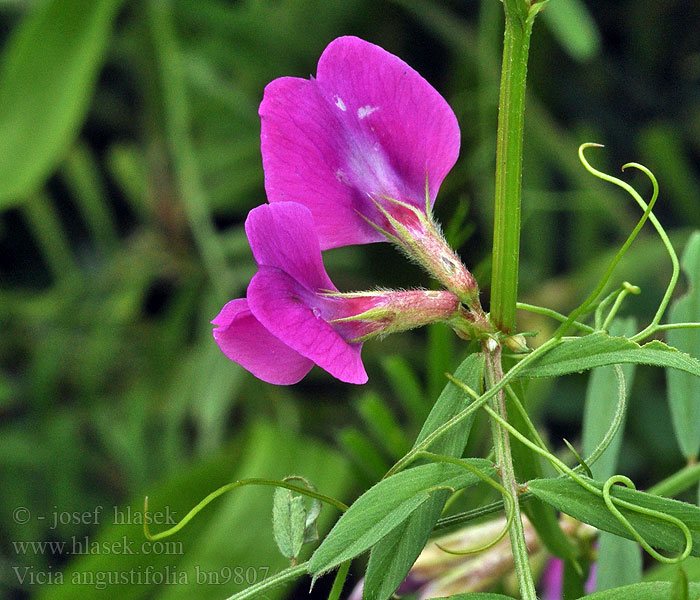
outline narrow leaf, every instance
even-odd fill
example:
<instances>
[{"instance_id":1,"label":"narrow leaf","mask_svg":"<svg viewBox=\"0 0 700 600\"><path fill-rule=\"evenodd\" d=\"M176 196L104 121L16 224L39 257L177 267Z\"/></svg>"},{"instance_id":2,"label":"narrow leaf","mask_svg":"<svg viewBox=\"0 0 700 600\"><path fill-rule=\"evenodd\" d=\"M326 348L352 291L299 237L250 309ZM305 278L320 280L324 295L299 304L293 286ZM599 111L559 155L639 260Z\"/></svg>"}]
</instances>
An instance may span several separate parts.
<instances>
[{"instance_id":1,"label":"narrow leaf","mask_svg":"<svg viewBox=\"0 0 700 600\"><path fill-rule=\"evenodd\" d=\"M687 374L669 369L667 372L668 394L674 431L680 448L686 458L697 457L700 450L700 390L700 379ZM689 240L683 254L681 263L688 280L689 290L687 294L675 302L670 311L670 323L700 322L700 232L695 232ZM670 344L695 357L700 357L700 329L680 329L668 331L668 340Z\"/></svg>"},{"instance_id":2,"label":"narrow leaf","mask_svg":"<svg viewBox=\"0 0 700 600\"><path fill-rule=\"evenodd\" d=\"M501 594L491 593L468 593L464 594L460 594L454 595L449 596L449 600L513 600L512 596L506 596ZM442 598L437 600L448 600L444 598Z\"/></svg>"},{"instance_id":3,"label":"narrow leaf","mask_svg":"<svg viewBox=\"0 0 700 600\"><path fill-rule=\"evenodd\" d=\"M602 498L588 491L569 478L532 480L528 485L530 491L537 497L579 520L616 535L631 539L631 535L608 509ZM692 555L700 557L700 508L694 505L615 485L612 491L613 496L632 503L638 506L655 510L678 518L688 526L693 540ZM617 507L638 532L651 546L672 553L679 553L685 548L685 539L679 528L671 523L624 508ZM601 490L604 484L592 480L587 480Z\"/></svg>"},{"instance_id":4,"label":"narrow leaf","mask_svg":"<svg viewBox=\"0 0 700 600\"><path fill-rule=\"evenodd\" d=\"M436 491L427 502L422 505L397 527L390 532L372 548L368 567L365 576L363 600L385 600L392 597L394 593L407 576L411 568L425 546L450 494L448 491Z\"/></svg>"},{"instance_id":5,"label":"narrow leaf","mask_svg":"<svg viewBox=\"0 0 700 600\"><path fill-rule=\"evenodd\" d=\"M472 402L471 398L467 397L463 389L451 382L448 382L435 404L417 437L414 447L420 443L439 427L467 407ZM461 424L442 436L431 445L428 450L435 453L459 457L464 450L471 427L473 416L464 420ZM485 364L484 356L480 354L472 354L466 358L453 374L455 378L477 391L481 391Z\"/></svg>"},{"instance_id":6,"label":"narrow leaf","mask_svg":"<svg viewBox=\"0 0 700 600\"><path fill-rule=\"evenodd\" d=\"M615 413L619 390L617 378L612 367L601 367L593 370L588 383L584 412L582 449L585 456L589 456L603 439ZM606 590L640 582L642 573L642 550L636 542L622 538L607 532L602 532L599 538L596 584L596 591ZM622 427L606 450L591 467L595 479L605 480L616 472L619 454L623 439L624 422ZM611 335L632 336L636 330L636 323L634 317L625 320L617 319L612 322L610 329ZM628 397L632 386L636 365L628 364L622 367L625 384L625 392Z\"/></svg>"},{"instance_id":7,"label":"narrow leaf","mask_svg":"<svg viewBox=\"0 0 700 600\"><path fill-rule=\"evenodd\" d=\"M645 364L676 369L700 377L700 361L659 341L652 341L642 346L623 337L612 337L600 331L586 336L563 341L529 365L519 375L524 378L549 377L584 371L596 367L628 363Z\"/></svg>"},{"instance_id":8,"label":"narrow leaf","mask_svg":"<svg viewBox=\"0 0 700 600\"><path fill-rule=\"evenodd\" d=\"M672 582L645 582L610 590L606 590L585 596L585 600L664 600L675 599L672 595ZM700 596L700 583L691 583L688 587L692 598Z\"/></svg>"},{"instance_id":9,"label":"narrow leaf","mask_svg":"<svg viewBox=\"0 0 700 600\"><path fill-rule=\"evenodd\" d=\"M591 373L587 387L583 421L582 448L584 456L589 456L603 439L615 414L618 395L618 380L612 367L595 368ZM624 422L620 430L606 450L591 468L594 478L603 480L613 475L616 471L619 453L623 437ZM636 321L633 317L625 320L614 320L610 328L611 335L632 336L636 329ZM636 367L632 364L623 366L623 372L627 398L632 386Z\"/></svg>"},{"instance_id":10,"label":"narrow leaf","mask_svg":"<svg viewBox=\"0 0 700 600\"><path fill-rule=\"evenodd\" d=\"M439 490L403 523L388 534L372 549L365 579L364 597L374 600L384 600L390 597L402 582L426 543L442 511L449 494ZM436 429L463 409L470 401L461 389L452 382L448 382L432 409L420 432L414 445L419 443ZM472 425L473 417L466 419L455 429L436 441L429 449L433 452L459 458L464 450ZM484 370L484 356L477 354L472 354L466 358L454 373L455 377L476 390L481 390Z\"/></svg>"},{"instance_id":11,"label":"narrow leaf","mask_svg":"<svg viewBox=\"0 0 700 600\"><path fill-rule=\"evenodd\" d=\"M98 71L104 57L114 17L123 0L51 0L40 3L24 20L6 45L0 61L0 135L0 208L35 191L56 166L76 135L87 110Z\"/></svg>"},{"instance_id":12,"label":"narrow leaf","mask_svg":"<svg viewBox=\"0 0 700 600\"><path fill-rule=\"evenodd\" d=\"M309 561L309 572L316 577L367 550L393 529L402 523L414 510L427 501L437 488L449 488L455 491L478 483L480 478L458 465L443 463L431 463L402 471L381 481L357 499L342 516ZM467 459L470 464L488 474L495 473L492 462L482 459Z\"/></svg>"}]
</instances>

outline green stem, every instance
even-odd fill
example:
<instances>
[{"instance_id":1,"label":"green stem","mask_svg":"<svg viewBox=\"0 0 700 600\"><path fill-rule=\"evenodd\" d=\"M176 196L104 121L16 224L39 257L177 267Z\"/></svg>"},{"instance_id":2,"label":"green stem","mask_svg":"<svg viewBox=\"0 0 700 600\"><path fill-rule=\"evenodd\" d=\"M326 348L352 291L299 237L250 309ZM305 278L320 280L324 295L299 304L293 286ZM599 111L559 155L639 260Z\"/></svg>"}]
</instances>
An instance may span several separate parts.
<instances>
[{"instance_id":1,"label":"green stem","mask_svg":"<svg viewBox=\"0 0 700 600\"><path fill-rule=\"evenodd\" d=\"M339 600L352 561L348 560L340 565L327 600Z\"/></svg>"},{"instance_id":2,"label":"green stem","mask_svg":"<svg viewBox=\"0 0 700 600\"><path fill-rule=\"evenodd\" d=\"M601 330L603 321L603 313L606 308L615 300L616 296L620 293L620 288L608 294L603 300L600 301L595 309L594 318L595 330ZM567 320L566 317L563 322Z\"/></svg>"},{"instance_id":3,"label":"green stem","mask_svg":"<svg viewBox=\"0 0 700 600\"><path fill-rule=\"evenodd\" d=\"M565 322L568 317L552 309L521 302L516 302L516 309L524 310L541 315L550 317L561 322ZM587 333L591 333L595 331L594 327L575 321L571 324L578 329Z\"/></svg>"},{"instance_id":4,"label":"green stem","mask_svg":"<svg viewBox=\"0 0 700 600\"><path fill-rule=\"evenodd\" d=\"M685 322L681 323L674 323L670 324L658 325L654 327L645 333L644 337L648 337L659 331L663 331L681 329L696 329L700 328L700 322ZM638 342L642 337L636 336Z\"/></svg>"},{"instance_id":5,"label":"green stem","mask_svg":"<svg viewBox=\"0 0 700 600\"><path fill-rule=\"evenodd\" d=\"M493 441L501 478L505 490L511 497L512 504L511 511L512 518L509 527L510 538L514 561L515 570L518 580L521 597L525 600L536 600L537 596L533 577L530 565L528 551L518 498L519 488L515 475L508 432L501 423L492 420ZM487 372L490 386L492 387L503 379L503 373L501 363L500 345L494 352L487 355ZM506 405L502 388L492 401L494 411L505 421L506 417Z\"/></svg>"},{"instance_id":6,"label":"green stem","mask_svg":"<svg viewBox=\"0 0 700 600\"><path fill-rule=\"evenodd\" d=\"M492 503L475 508L470 510L445 517L439 519L436 524L433 530L433 534L438 531L443 529L460 527L467 523L504 510L505 504L505 500L499 500ZM519 502L521 503L530 499L533 495L529 492L519 495Z\"/></svg>"},{"instance_id":7,"label":"green stem","mask_svg":"<svg viewBox=\"0 0 700 600\"><path fill-rule=\"evenodd\" d=\"M494 220L494 234L492 260L491 319L495 326L506 333L513 333L515 329L515 316L517 296L521 205L522 158L525 94L528 56L533 19L528 17L524 2L516 0L505 0L505 30L499 106L496 164Z\"/></svg>"},{"instance_id":8,"label":"green stem","mask_svg":"<svg viewBox=\"0 0 700 600\"><path fill-rule=\"evenodd\" d=\"M619 292L609 313L600 327L604 330L607 331L611 323L615 317L625 298L629 294L633 292L628 286L624 286Z\"/></svg>"},{"instance_id":9,"label":"green stem","mask_svg":"<svg viewBox=\"0 0 700 600\"><path fill-rule=\"evenodd\" d=\"M511 386L506 386L506 392L510 399L513 405L520 414L529 431L532 438L542 449L549 451L546 444L540 435L529 416L524 406Z\"/></svg>"}]
</instances>

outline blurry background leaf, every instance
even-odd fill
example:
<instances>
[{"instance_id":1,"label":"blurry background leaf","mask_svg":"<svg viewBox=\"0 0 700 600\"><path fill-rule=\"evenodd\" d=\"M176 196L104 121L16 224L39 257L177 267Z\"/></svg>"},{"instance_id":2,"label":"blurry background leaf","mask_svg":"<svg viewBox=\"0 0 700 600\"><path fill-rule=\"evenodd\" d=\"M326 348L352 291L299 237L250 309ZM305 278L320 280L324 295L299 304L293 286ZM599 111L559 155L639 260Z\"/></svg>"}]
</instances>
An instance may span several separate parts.
<instances>
[{"instance_id":1,"label":"blurry background leaf","mask_svg":"<svg viewBox=\"0 0 700 600\"><path fill-rule=\"evenodd\" d=\"M36 190L63 156L78 131L90 102L96 77L107 47L114 17L123 0L49 0L38 4L16 31L3 50L0 71L0 160L0 207Z\"/></svg>"},{"instance_id":2,"label":"blurry background leaf","mask_svg":"<svg viewBox=\"0 0 700 600\"><path fill-rule=\"evenodd\" d=\"M645 583L635 584L614 590L608 590L599 592L586 596L587 599L594 600L664 600L677 597L671 595L673 583L669 582L658 582L654 583ZM700 584L689 584L689 592L695 595L700 594Z\"/></svg>"},{"instance_id":3,"label":"blurry background leaf","mask_svg":"<svg viewBox=\"0 0 700 600\"><path fill-rule=\"evenodd\" d=\"M700 379L671 369L667 369L668 395L676 439L683 454L690 460L696 459L700 450ZM700 322L700 232L695 232L688 241L681 260L683 270L687 278L688 288L686 295L680 298L672 305L669 315L669 323ZM669 343L695 357L700 357L700 329L680 329L668 331Z\"/></svg>"},{"instance_id":4,"label":"blurry background leaf","mask_svg":"<svg viewBox=\"0 0 700 600\"><path fill-rule=\"evenodd\" d=\"M592 59L600 50L601 43L600 36L597 26L585 3L581 0L557 0L549 3L541 12L542 18L564 49L576 60L585 61Z\"/></svg>"}]
</instances>

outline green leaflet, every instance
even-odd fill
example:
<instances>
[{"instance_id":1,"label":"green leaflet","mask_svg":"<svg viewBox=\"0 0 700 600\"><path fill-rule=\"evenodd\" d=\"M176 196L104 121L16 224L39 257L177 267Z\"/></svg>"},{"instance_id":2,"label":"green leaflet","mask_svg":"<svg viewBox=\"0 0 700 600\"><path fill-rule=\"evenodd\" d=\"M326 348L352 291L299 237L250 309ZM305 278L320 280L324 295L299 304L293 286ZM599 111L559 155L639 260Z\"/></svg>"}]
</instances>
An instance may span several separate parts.
<instances>
[{"instance_id":1,"label":"green leaflet","mask_svg":"<svg viewBox=\"0 0 700 600\"><path fill-rule=\"evenodd\" d=\"M689 557L679 564L658 564L653 566L645 571L643 579L648 582L653 581L672 581L678 569L682 567L690 582L700 582L700 558L694 557Z\"/></svg>"},{"instance_id":2,"label":"green leaflet","mask_svg":"<svg viewBox=\"0 0 700 600\"><path fill-rule=\"evenodd\" d=\"M700 450L700 401L700 380L688 374L669 369L667 373L668 393L673 425L677 441L682 452L687 458L697 457ZM670 323L691 322L700 322L700 232L695 232L689 240L683 254L681 263L689 283L689 292L675 302L672 306L669 317ZM696 357L700 356L700 329L680 329L668 331L668 340L670 344Z\"/></svg>"},{"instance_id":3,"label":"green leaflet","mask_svg":"<svg viewBox=\"0 0 700 600\"><path fill-rule=\"evenodd\" d=\"M585 457L590 456L604 437L609 426L615 414L618 391L618 382L613 367L595 368L591 373L587 387L583 421L582 444L582 452ZM596 479L606 479L616 473L618 456L623 437L622 428L596 463L590 466ZM613 321L610 330L613 335L632 336L636 330L636 323L634 318ZM632 363L623 368L626 392L628 399L635 373L635 367Z\"/></svg>"},{"instance_id":4,"label":"green leaflet","mask_svg":"<svg viewBox=\"0 0 700 600\"><path fill-rule=\"evenodd\" d=\"M671 594L673 584L670 582L645 582L610 590L606 590L585 596L585 600L676 600ZM689 585L690 597L693 598L700 596L700 583L692 583Z\"/></svg>"},{"instance_id":5,"label":"green leaflet","mask_svg":"<svg viewBox=\"0 0 700 600\"><path fill-rule=\"evenodd\" d=\"M623 337L613 337L600 331L586 336L565 340L534 361L521 372L520 378L550 377L583 371L596 367L628 363L645 364L676 369L700 377L700 361L659 341L652 341L642 346Z\"/></svg>"},{"instance_id":6,"label":"green leaflet","mask_svg":"<svg viewBox=\"0 0 700 600\"><path fill-rule=\"evenodd\" d=\"M471 403L471 399L465 397L464 391L452 382L448 382L440 395L417 437L414 447L420 443L439 427L448 421ZM460 425L444 435L427 449L431 452L453 456L460 456L465 447L473 419L471 416L463 421ZM485 364L484 356L480 354L470 354L454 372L454 377L477 391L481 391Z\"/></svg>"},{"instance_id":7,"label":"green leaflet","mask_svg":"<svg viewBox=\"0 0 700 600\"><path fill-rule=\"evenodd\" d=\"M513 600L511 596L507 596L499 594L491 593L468 593L466 594L461 594L449 596L449 600ZM445 599L437 599L440 600L447 600Z\"/></svg>"},{"instance_id":8,"label":"green leaflet","mask_svg":"<svg viewBox=\"0 0 700 600\"><path fill-rule=\"evenodd\" d=\"M0 74L0 162L0 207L4 207L35 191L54 168L72 143L88 108L93 86L107 46L113 20L122 0L51 0L41 4L26 18L7 44L2 55Z\"/></svg>"},{"instance_id":9,"label":"green leaflet","mask_svg":"<svg viewBox=\"0 0 700 600\"><path fill-rule=\"evenodd\" d=\"M289 559L296 559L300 553L304 540L306 517L306 510L302 496L294 496L290 490L276 487L273 498L273 533L275 541L282 555Z\"/></svg>"},{"instance_id":10,"label":"green leaflet","mask_svg":"<svg viewBox=\"0 0 700 600\"><path fill-rule=\"evenodd\" d=\"M437 491L431 495L430 499L413 512L410 516L372 548L369 563L365 577L365 585L363 593L364 600L385 600L392 597L394 592L406 577L410 569L425 546L449 496L449 491Z\"/></svg>"},{"instance_id":11,"label":"green leaflet","mask_svg":"<svg viewBox=\"0 0 700 600\"><path fill-rule=\"evenodd\" d=\"M630 533L626 529L607 508L602 498L588 491L569 478L532 480L528 485L529 489L535 496L579 520L616 535L631 539ZM691 554L700 557L700 507L664 497L617 486L613 486L612 496L635 504L641 507L655 510L673 516L684 522L689 528L693 543ZM617 506L618 508L646 541L652 546L670 553L680 553L685 547L684 537L679 528L668 522ZM599 489L603 487L603 483L587 480Z\"/></svg>"},{"instance_id":12,"label":"green leaflet","mask_svg":"<svg viewBox=\"0 0 700 600\"><path fill-rule=\"evenodd\" d=\"M455 491L475 484L481 481L476 475L457 465L444 463L431 463L405 470L379 482L357 499L341 517L309 561L309 572L316 577L367 550L402 522L423 503L428 501L437 488L449 488ZM490 475L494 473L492 463L484 459L465 459L473 466Z\"/></svg>"},{"instance_id":13,"label":"green leaflet","mask_svg":"<svg viewBox=\"0 0 700 600\"><path fill-rule=\"evenodd\" d=\"M605 435L607 428L614 417L618 382L613 367L595 368L591 373L587 389L583 423L582 448L584 456L590 456ZM642 551L637 543L603 531L599 537L596 585L598 591L640 582L642 573ZM624 423L606 450L596 462L590 466L596 479L604 480L615 474L624 431ZM636 323L634 318L615 319L609 328L612 335L633 336L636 330ZM625 390L628 398L636 368L634 364L626 364L622 369L624 374Z\"/></svg>"},{"instance_id":14,"label":"green leaflet","mask_svg":"<svg viewBox=\"0 0 700 600\"><path fill-rule=\"evenodd\" d=\"M438 491L403 522L372 548L365 580L364 597L374 600L382 600L390 597L401 583L425 545L449 495L447 491ZM462 410L470 401L459 387L449 381L445 386L418 435L414 447L440 426ZM453 457L461 456L467 441L473 420L473 416L466 419L456 428L435 442L428 450ZM479 354L472 354L465 359L454 373L455 377L477 390L481 390L484 370L484 357Z\"/></svg>"}]
</instances>

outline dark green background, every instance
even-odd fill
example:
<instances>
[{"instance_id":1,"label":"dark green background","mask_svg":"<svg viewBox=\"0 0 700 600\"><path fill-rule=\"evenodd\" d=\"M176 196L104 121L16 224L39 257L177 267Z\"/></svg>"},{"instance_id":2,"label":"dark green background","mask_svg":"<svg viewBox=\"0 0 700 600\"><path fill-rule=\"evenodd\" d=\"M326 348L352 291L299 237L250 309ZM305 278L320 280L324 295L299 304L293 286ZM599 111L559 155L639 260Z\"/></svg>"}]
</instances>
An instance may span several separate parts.
<instances>
[{"instance_id":1,"label":"dark green background","mask_svg":"<svg viewBox=\"0 0 700 600\"><path fill-rule=\"evenodd\" d=\"M20 552L14 541L143 540L138 525L113 525L113 507L141 509L143 496L150 495L153 508L169 507L180 515L218 485L239 477L305 475L322 491L349 502L408 448L444 381L442 373L457 366L467 347L441 326L367 343L363 354L371 382L362 388L341 384L317 368L299 385L285 388L263 384L224 358L212 340L209 322L228 299L241 296L255 267L241 226L248 211L264 201L257 110L265 84L279 75L310 76L324 47L336 36L352 33L383 46L417 68L452 104L462 128L461 159L443 185L435 210L448 235L479 280L488 307L489 263L502 8L499 2L329 0L7 1L0 3L0 323L0 596L11 598L226 598L239 588L234 580L208 586L196 581L196 571L225 575L240 567L254 579L267 566L272 574L286 565L272 543L270 488L234 492L210 507L179 536L183 554L118 555L101 551L82 557L50 550ZM588 155L597 167L615 173L624 162L641 161L656 173L662 189L656 211L680 249L691 230L700 227L700 4L687 0L605 2L553 0L536 24L532 45L525 136L521 298L566 312L594 285L604 263L633 227L640 212L626 195L588 176L576 158L577 145L588 140L607 144ZM643 487L682 466L668 417L662 372L639 368L632 395L621 468ZM341 290L429 285L427 277L386 244L333 250L324 257L330 275ZM613 279L640 285L644 294L628 301L622 312L649 321L670 275L670 264L652 230L647 226ZM540 384L530 392L538 417L554 441L579 439L585 380L584 376ZM119 584L105 589L56 583L58 578L150 567L172 567L189 578L189 586ZM97 525L80 515L51 530L53 514L92 511L104 507ZM520 313L520 329L551 332L553 323ZM469 445L474 454L489 451L483 426ZM625 175L648 197L650 186L641 174ZM30 522L18 523L13 510L28 508ZM322 525L327 529L336 512L326 507ZM316 585L322 598L327 580Z\"/></svg>"}]
</instances>

